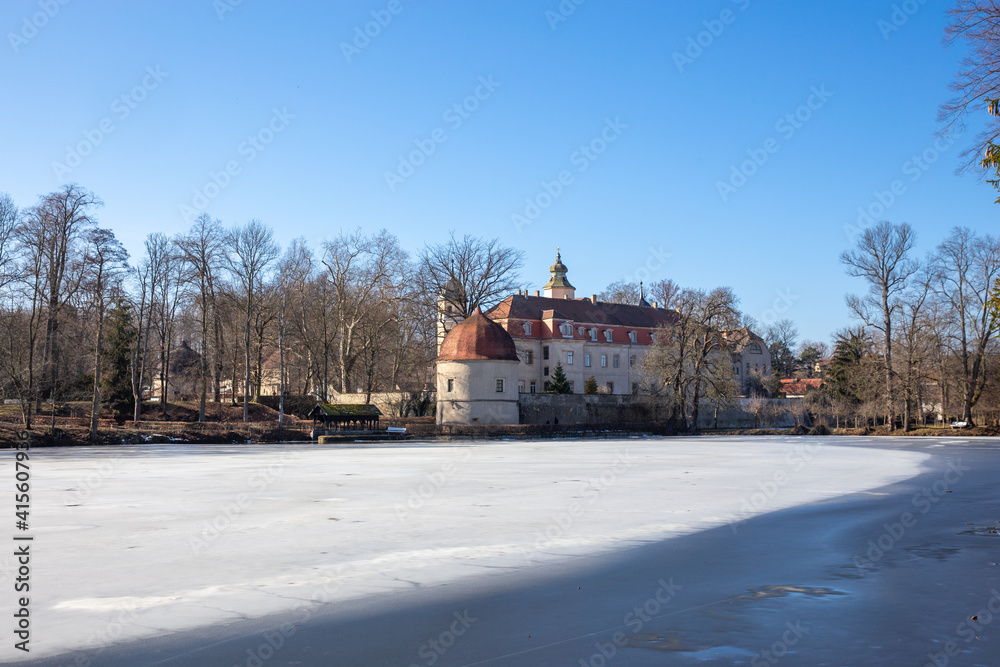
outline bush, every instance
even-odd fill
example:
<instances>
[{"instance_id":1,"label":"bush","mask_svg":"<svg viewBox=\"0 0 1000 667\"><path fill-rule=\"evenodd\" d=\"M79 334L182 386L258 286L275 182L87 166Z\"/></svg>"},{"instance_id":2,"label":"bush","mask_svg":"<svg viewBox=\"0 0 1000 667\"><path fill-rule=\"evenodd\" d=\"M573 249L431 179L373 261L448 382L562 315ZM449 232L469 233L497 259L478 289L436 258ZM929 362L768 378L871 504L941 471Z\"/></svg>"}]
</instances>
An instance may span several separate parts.
<instances>
[{"instance_id":1,"label":"bush","mask_svg":"<svg viewBox=\"0 0 1000 667\"><path fill-rule=\"evenodd\" d=\"M821 435L830 435L831 433L830 429L824 424L818 424L808 431L808 435Z\"/></svg>"}]
</instances>

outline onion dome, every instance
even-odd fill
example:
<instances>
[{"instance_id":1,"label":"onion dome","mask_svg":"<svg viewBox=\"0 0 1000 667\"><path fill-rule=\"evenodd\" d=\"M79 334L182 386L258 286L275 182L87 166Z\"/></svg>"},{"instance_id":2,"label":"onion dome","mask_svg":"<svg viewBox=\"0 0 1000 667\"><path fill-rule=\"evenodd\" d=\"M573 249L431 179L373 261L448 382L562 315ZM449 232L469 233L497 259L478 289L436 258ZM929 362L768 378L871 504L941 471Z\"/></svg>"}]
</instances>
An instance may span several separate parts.
<instances>
[{"instance_id":1,"label":"onion dome","mask_svg":"<svg viewBox=\"0 0 1000 667\"><path fill-rule=\"evenodd\" d=\"M575 289L569 282L566 276L568 269L561 261L561 253L557 252L557 258L555 263L550 268L551 277L549 281L544 287L544 289L561 288Z\"/></svg>"}]
</instances>

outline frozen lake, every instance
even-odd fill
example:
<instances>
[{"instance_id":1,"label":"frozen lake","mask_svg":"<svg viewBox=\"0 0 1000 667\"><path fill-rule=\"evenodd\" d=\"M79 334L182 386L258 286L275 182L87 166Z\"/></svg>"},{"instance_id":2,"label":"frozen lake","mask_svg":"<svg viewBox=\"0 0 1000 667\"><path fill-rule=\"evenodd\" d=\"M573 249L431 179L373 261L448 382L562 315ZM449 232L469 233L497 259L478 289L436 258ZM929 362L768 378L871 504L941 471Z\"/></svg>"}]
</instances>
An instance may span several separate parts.
<instances>
[{"instance_id":1,"label":"frozen lake","mask_svg":"<svg viewBox=\"0 0 1000 667\"><path fill-rule=\"evenodd\" d=\"M929 455L913 451L829 446L836 438L718 438L422 443L386 446L250 445L190 446L184 445L32 450L32 659L74 650L92 659L108 644L304 608L314 604L435 585L494 572L628 548L728 524L738 533L741 521L756 515L873 489L918 475ZM14 558L0 558L4 613L9 619ZM13 452L0 453L5 478L13 478ZM0 654L8 662L24 657L5 641Z\"/></svg>"}]
</instances>

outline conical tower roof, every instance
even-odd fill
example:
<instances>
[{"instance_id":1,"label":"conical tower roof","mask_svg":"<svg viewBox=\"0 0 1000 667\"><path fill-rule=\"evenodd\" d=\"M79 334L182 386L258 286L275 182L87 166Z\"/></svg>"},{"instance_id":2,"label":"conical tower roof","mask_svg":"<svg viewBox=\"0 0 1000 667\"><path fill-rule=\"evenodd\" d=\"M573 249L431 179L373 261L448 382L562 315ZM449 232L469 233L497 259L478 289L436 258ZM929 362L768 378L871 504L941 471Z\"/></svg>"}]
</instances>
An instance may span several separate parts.
<instances>
[{"instance_id":1,"label":"conical tower roof","mask_svg":"<svg viewBox=\"0 0 1000 667\"><path fill-rule=\"evenodd\" d=\"M504 328L485 316L478 307L475 312L448 332L441 345L438 361L496 360L519 361L514 341Z\"/></svg>"}]
</instances>

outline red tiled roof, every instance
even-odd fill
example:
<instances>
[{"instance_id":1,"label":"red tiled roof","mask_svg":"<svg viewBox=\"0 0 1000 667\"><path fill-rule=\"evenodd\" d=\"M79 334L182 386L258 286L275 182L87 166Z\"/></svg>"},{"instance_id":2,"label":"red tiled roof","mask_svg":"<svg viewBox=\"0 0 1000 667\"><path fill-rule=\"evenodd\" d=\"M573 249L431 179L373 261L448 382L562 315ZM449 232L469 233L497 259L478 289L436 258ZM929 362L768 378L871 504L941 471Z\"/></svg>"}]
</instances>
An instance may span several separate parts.
<instances>
[{"instance_id":1,"label":"red tiled roof","mask_svg":"<svg viewBox=\"0 0 1000 667\"><path fill-rule=\"evenodd\" d=\"M500 325L483 315L478 307L473 314L455 326L445 337L440 349L438 361L461 360L502 360L519 361L517 351L511 336Z\"/></svg>"},{"instance_id":2,"label":"red tiled roof","mask_svg":"<svg viewBox=\"0 0 1000 667\"><path fill-rule=\"evenodd\" d=\"M781 379L781 391L786 394L799 395L804 395L811 389L819 389L822 384L822 380L818 378L806 379L793 379Z\"/></svg>"},{"instance_id":3,"label":"red tiled roof","mask_svg":"<svg viewBox=\"0 0 1000 667\"><path fill-rule=\"evenodd\" d=\"M654 329L658 327L676 322L678 317L675 311L667 309L601 302L593 303L588 299L559 299L544 297L512 295L486 313L492 320L518 320L537 321L549 318L569 321L580 325L617 326Z\"/></svg>"}]
</instances>

